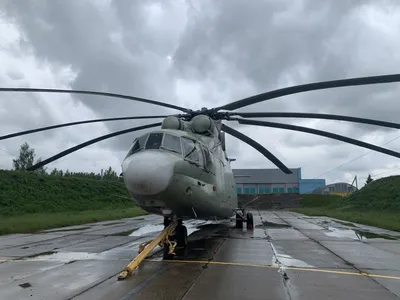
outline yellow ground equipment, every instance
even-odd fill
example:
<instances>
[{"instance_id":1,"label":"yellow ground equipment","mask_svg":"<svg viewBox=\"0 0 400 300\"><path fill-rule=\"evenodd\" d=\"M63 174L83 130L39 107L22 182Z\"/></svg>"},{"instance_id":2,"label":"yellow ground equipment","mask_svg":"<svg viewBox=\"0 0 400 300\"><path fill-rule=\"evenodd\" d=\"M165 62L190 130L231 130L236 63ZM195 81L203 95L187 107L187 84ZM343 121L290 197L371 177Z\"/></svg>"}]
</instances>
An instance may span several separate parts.
<instances>
[{"instance_id":1,"label":"yellow ground equipment","mask_svg":"<svg viewBox=\"0 0 400 300\"><path fill-rule=\"evenodd\" d=\"M175 248L177 243L169 241L169 237L173 235L175 231L177 224L176 222L171 222L154 240L148 241L144 243L139 246L139 253L130 263L126 265L124 269L119 275L118 280L124 279L131 275L133 271L137 269L141 263L150 253L158 244L162 247L169 247L169 254L174 254Z\"/></svg>"}]
</instances>

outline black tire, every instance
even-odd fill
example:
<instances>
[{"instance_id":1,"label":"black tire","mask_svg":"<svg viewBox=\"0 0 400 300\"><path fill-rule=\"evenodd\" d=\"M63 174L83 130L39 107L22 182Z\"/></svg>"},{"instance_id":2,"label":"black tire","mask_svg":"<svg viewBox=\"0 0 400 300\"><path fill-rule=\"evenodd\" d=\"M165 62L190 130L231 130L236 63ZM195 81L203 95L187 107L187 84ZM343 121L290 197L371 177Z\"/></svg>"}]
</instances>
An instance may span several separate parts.
<instances>
[{"instance_id":1,"label":"black tire","mask_svg":"<svg viewBox=\"0 0 400 300\"><path fill-rule=\"evenodd\" d=\"M177 244L175 248L175 252L177 256L183 256L186 254L187 246L187 230L186 226L180 225L178 225L175 230L175 233L170 239L171 242L176 242ZM173 254L169 254L169 246L170 245L166 244L163 249L163 259L167 260L171 260L175 257L174 256Z\"/></svg>"},{"instance_id":2,"label":"black tire","mask_svg":"<svg viewBox=\"0 0 400 300\"><path fill-rule=\"evenodd\" d=\"M166 227L170 224L171 220L170 221L169 217L164 217L164 227Z\"/></svg>"},{"instance_id":3,"label":"black tire","mask_svg":"<svg viewBox=\"0 0 400 300\"><path fill-rule=\"evenodd\" d=\"M175 232L176 238L176 240L177 244L175 249L176 249L175 253L176 251L177 256L183 256L186 254L187 246L187 240L188 236L187 234L187 230L186 226L181 225L181 226L178 225L176 229L176 234Z\"/></svg>"},{"instance_id":4,"label":"black tire","mask_svg":"<svg viewBox=\"0 0 400 300\"><path fill-rule=\"evenodd\" d=\"M254 227L253 217L252 213L247 213L246 217L247 219L246 225L247 229L248 229L252 230Z\"/></svg>"},{"instance_id":5,"label":"black tire","mask_svg":"<svg viewBox=\"0 0 400 300\"><path fill-rule=\"evenodd\" d=\"M243 220L239 214L236 214L236 228L238 228L242 229L243 227Z\"/></svg>"},{"instance_id":6,"label":"black tire","mask_svg":"<svg viewBox=\"0 0 400 300\"><path fill-rule=\"evenodd\" d=\"M169 254L169 245L167 244L165 244L163 248L163 259L166 260L171 260L175 257L173 256L175 255Z\"/></svg>"}]
</instances>

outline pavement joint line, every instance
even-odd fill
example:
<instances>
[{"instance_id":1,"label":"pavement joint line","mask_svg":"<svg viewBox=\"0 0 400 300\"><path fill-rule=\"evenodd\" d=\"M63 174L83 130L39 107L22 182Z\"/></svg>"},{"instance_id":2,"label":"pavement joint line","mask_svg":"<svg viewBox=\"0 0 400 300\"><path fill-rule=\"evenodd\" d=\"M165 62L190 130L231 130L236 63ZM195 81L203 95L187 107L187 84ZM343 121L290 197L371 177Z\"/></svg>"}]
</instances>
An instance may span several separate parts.
<instances>
[{"instance_id":1,"label":"pavement joint line","mask_svg":"<svg viewBox=\"0 0 400 300\"><path fill-rule=\"evenodd\" d=\"M246 263L226 262L219 261L197 260L165 260L149 259L144 260L151 262L155 262L180 263L194 263L199 264L222 265L226 265L248 267L254 267L270 269L278 269L298 271L327 273L342 275L347 275L386 279L400 280L400 276L393 276L387 275L373 274L362 272L358 272L338 271L326 269L314 268L289 267L285 266L280 266L257 264ZM15 260L0 260L0 262L21 262L44 261L53 261L51 260L43 260L33 259L29 260L25 259L17 259ZM80 261L95 260L97 259L77 259L74 261ZM132 259L116 259L119 260L125 260L129 261Z\"/></svg>"},{"instance_id":2,"label":"pavement joint line","mask_svg":"<svg viewBox=\"0 0 400 300\"><path fill-rule=\"evenodd\" d=\"M400 276L391 276L387 275L371 274L363 272L359 273L356 272L340 271L331 270L315 268L288 267L284 266L264 265L260 264L240 263L231 262L209 261L205 261L183 260L147 260L145 261L162 262L187 263L196 263L203 264L205 263L217 265L228 265L248 267L256 267L272 269L279 269L281 268L285 270L303 271L327 273L343 275L348 275L368 277L382 278L389 279L400 280Z\"/></svg>"}]
</instances>

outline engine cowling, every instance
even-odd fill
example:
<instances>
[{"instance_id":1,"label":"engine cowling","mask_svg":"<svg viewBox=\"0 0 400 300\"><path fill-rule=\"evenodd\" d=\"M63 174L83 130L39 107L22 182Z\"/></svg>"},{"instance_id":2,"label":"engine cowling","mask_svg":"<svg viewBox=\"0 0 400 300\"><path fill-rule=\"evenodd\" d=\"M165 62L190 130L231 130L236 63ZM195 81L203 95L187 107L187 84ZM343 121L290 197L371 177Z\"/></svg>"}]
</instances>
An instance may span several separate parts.
<instances>
[{"instance_id":1,"label":"engine cowling","mask_svg":"<svg viewBox=\"0 0 400 300\"><path fill-rule=\"evenodd\" d=\"M163 129L184 130L184 125L182 120L174 116L167 116L163 121L161 127Z\"/></svg>"},{"instance_id":2,"label":"engine cowling","mask_svg":"<svg viewBox=\"0 0 400 300\"><path fill-rule=\"evenodd\" d=\"M212 133L214 128L214 124L212 120L208 116L202 115L198 115L194 117L191 122L192 127L192 131L196 133L201 134Z\"/></svg>"}]
</instances>

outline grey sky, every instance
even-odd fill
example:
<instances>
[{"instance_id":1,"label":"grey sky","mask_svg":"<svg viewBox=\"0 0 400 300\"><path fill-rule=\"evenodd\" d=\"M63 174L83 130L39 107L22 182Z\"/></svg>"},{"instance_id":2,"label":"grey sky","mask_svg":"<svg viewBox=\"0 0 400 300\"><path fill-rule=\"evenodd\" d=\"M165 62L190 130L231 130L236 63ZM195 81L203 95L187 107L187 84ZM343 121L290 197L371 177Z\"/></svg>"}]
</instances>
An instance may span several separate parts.
<instances>
[{"instance_id":1,"label":"grey sky","mask_svg":"<svg viewBox=\"0 0 400 300\"><path fill-rule=\"evenodd\" d=\"M0 4L0 85L16 87L72 88L105 91L132 95L194 108L217 106L255 94L286 86L324 80L394 73L398 72L400 64L400 4L396 1L346 1L218 0L133 1L45 0L27 2L4 0ZM1 134L42 126L90 118L173 113L178 111L119 99L49 94L5 94L0 97ZM400 84L387 84L378 86L345 88L310 92L272 100L241 109L241 111L290 111L332 113L397 121L400 108L398 97ZM290 167L303 167L303 177L314 178L370 150L303 133L230 124L264 145ZM6 152L17 153L19 147L26 139L39 155L45 158L76 144L109 132L152 122L143 120L86 125L50 131L3 141L0 145L0 164L0 168L10 168L12 157ZM128 134L83 149L47 166L80 171L97 171L110 165L119 170L121 161L136 134ZM335 121L280 119L279 121L330 131L380 145L400 135L399 131ZM399 160L383 154L371 153L324 176L328 182L341 180L350 181L355 174L363 181L369 173L376 174L400 168ZM272 167L271 163L250 147L228 137L228 154L238 159L232 167ZM387 145L389 149L400 150L400 138ZM390 172L379 175L384 176L400 173Z\"/></svg>"}]
</instances>

